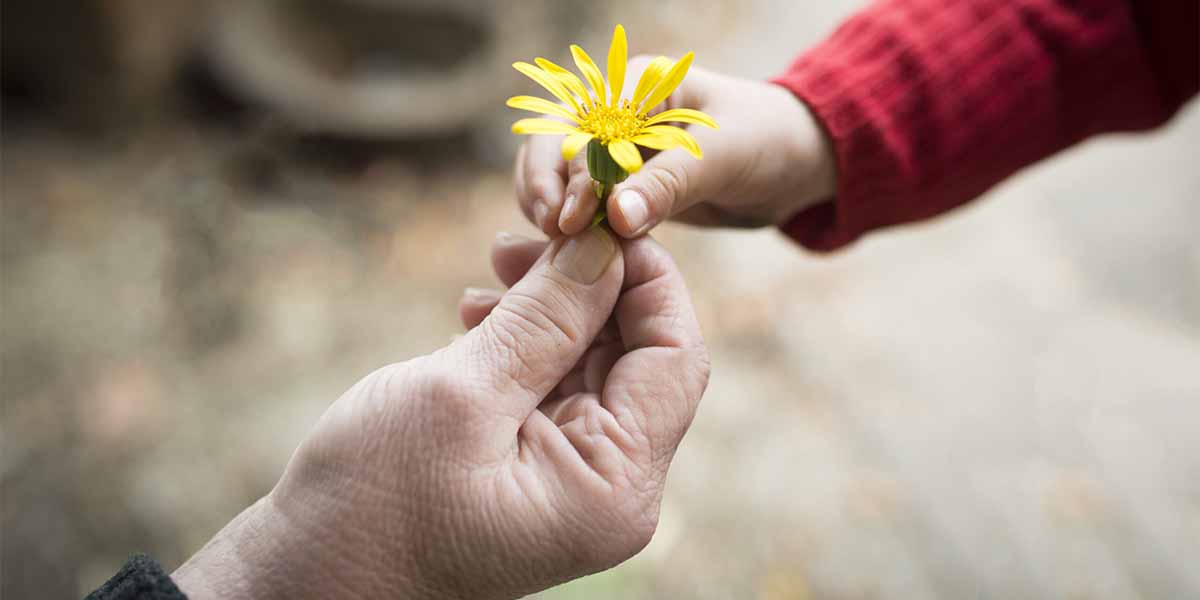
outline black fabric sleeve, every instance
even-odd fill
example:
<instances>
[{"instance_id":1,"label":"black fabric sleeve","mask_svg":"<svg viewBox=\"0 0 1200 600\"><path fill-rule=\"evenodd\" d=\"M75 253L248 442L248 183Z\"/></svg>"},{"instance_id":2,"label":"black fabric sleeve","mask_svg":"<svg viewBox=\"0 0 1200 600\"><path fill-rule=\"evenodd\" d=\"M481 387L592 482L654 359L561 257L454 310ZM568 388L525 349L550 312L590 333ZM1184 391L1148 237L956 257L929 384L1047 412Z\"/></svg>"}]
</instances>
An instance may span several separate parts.
<instances>
[{"instance_id":1,"label":"black fabric sleeve","mask_svg":"<svg viewBox=\"0 0 1200 600\"><path fill-rule=\"evenodd\" d=\"M180 591L160 565L150 557L141 554L132 556L119 572L99 588L87 596L85 600L187 600L186 596Z\"/></svg>"}]
</instances>

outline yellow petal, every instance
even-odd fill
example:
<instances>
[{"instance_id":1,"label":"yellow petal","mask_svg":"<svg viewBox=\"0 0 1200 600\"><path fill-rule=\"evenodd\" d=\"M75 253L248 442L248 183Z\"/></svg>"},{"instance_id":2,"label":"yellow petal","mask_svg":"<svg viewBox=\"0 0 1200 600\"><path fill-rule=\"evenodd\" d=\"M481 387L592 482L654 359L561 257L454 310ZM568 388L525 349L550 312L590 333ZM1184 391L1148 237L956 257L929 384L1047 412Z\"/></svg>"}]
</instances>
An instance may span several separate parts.
<instances>
[{"instance_id":1,"label":"yellow petal","mask_svg":"<svg viewBox=\"0 0 1200 600\"><path fill-rule=\"evenodd\" d=\"M608 82L613 98L612 102L615 107L618 103L623 89L627 59L627 42L625 30L622 25L616 24L609 52L607 67Z\"/></svg>"},{"instance_id":2,"label":"yellow petal","mask_svg":"<svg viewBox=\"0 0 1200 600\"><path fill-rule=\"evenodd\" d=\"M672 149L680 146L679 140L671 136L661 134L649 133L644 133L637 135L630 139L631 142L649 148L662 151Z\"/></svg>"},{"instance_id":3,"label":"yellow petal","mask_svg":"<svg viewBox=\"0 0 1200 600\"><path fill-rule=\"evenodd\" d=\"M627 140L614 140L608 144L607 148L610 155L618 165L628 173L636 173L641 167L643 162L640 153L635 145L631 142Z\"/></svg>"},{"instance_id":4,"label":"yellow petal","mask_svg":"<svg viewBox=\"0 0 1200 600\"><path fill-rule=\"evenodd\" d=\"M639 114L644 114L667 98L678 86L683 80L694 57L694 53L689 52L675 63L667 73L663 76L662 80L650 94L641 108Z\"/></svg>"},{"instance_id":5,"label":"yellow petal","mask_svg":"<svg viewBox=\"0 0 1200 600\"><path fill-rule=\"evenodd\" d=\"M591 97L583 83L575 74L556 64L546 59L540 57L535 59L535 63L550 74L556 76L567 89L579 97L585 106L591 107L592 103Z\"/></svg>"},{"instance_id":6,"label":"yellow petal","mask_svg":"<svg viewBox=\"0 0 1200 600\"><path fill-rule=\"evenodd\" d=\"M664 56L658 56L651 61L641 76L635 90L632 102L634 106L638 106L641 101L648 95L661 80L662 77L670 67L671 61Z\"/></svg>"},{"instance_id":7,"label":"yellow petal","mask_svg":"<svg viewBox=\"0 0 1200 600\"><path fill-rule=\"evenodd\" d=\"M698 110L683 108L678 108L664 111L649 118L644 124L647 126L665 122L682 122L702 125L714 129L718 129L718 124L708 115Z\"/></svg>"},{"instance_id":8,"label":"yellow petal","mask_svg":"<svg viewBox=\"0 0 1200 600\"><path fill-rule=\"evenodd\" d=\"M548 73L531 64L523 62L515 62L512 67L536 82L564 103L574 105L578 110L578 106L563 86L559 80Z\"/></svg>"},{"instance_id":9,"label":"yellow petal","mask_svg":"<svg viewBox=\"0 0 1200 600\"><path fill-rule=\"evenodd\" d=\"M580 150L594 137L592 134L584 132L576 132L568 135L563 139L562 146L562 155L565 161L571 161Z\"/></svg>"},{"instance_id":10,"label":"yellow petal","mask_svg":"<svg viewBox=\"0 0 1200 600\"><path fill-rule=\"evenodd\" d=\"M579 117L571 111L560 105L539 97L527 96L515 96L507 100L506 105L513 108L530 111L532 112L557 116L579 123Z\"/></svg>"},{"instance_id":11,"label":"yellow petal","mask_svg":"<svg viewBox=\"0 0 1200 600\"><path fill-rule=\"evenodd\" d=\"M594 91L599 104L606 104L606 94L604 81L599 69L591 58L586 53L582 48L577 45L571 45L570 48L576 64Z\"/></svg>"},{"instance_id":12,"label":"yellow petal","mask_svg":"<svg viewBox=\"0 0 1200 600\"><path fill-rule=\"evenodd\" d=\"M647 147L662 150L678 147L682 147L695 158L702 159L703 155L698 143L693 136L684 130L673 126L658 125L656 126L644 127L640 130L639 135L634 137L632 141Z\"/></svg>"},{"instance_id":13,"label":"yellow petal","mask_svg":"<svg viewBox=\"0 0 1200 600\"><path fill-rule=\"evenodd\" d=\"M535 118L528 118L519 120L512 125L512 131L516 134L570 134L580 131L575 127L563 122L549 119Z\"/></svg>"},{"instance_id":14,"label":"yellow petal","mask_svg":"<svg viewBox=\"0 0 1200 600\"><path fill-rule=\"evenodd\" d=\"M654 125L656 126L642 127L641 132L659 135L664 135L673 139L690 154L697 159L702 159L703 155L698 143L692 135L687 131L677 127L664 125Z\"/></svg>"}]
</instances>

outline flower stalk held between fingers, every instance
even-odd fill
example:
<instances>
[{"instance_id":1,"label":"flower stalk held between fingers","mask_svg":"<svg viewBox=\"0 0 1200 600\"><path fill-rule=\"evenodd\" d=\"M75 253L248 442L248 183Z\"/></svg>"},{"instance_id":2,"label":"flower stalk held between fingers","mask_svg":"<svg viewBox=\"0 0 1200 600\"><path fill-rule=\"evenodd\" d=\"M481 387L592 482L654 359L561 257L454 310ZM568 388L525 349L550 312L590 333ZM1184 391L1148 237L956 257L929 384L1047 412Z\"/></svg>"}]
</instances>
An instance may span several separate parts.
<instances>
[{"instance_id":1,"label":"flower stalk held between fingers","mask_svg":"<svg viewBox=\"0 0 1200 600\"><path fill-rule=\"evenodd\" d=\"M507 101L508 106L558 118L525 118L513 123L513 133L563 135L562 152L564 160L571 161L583 147L587 146L587 164L600 207L592 224L599 224L605 217L606 200L613 187L641 168L643 159L638 146L659 151L682 148L697 159L703 158L697 141L683 128L665 124L671 122L688 123L717 128L717 123L705 113L690 108L674 108L650 115L650 111L665 100L682 82L695 56L690 52L674 62L663 56L656 57L649 63L631 94L623 96L627 61L627 42L624 28L618 24L615 29L607 60L607 85L597 65L583 49L576 45L570 46L574 61L590 88L575 74L544 58L536 58L534 64L515 62L513 67L546 89L559 103L533 96L514 96Z\"/></svg>"}]
</instances>

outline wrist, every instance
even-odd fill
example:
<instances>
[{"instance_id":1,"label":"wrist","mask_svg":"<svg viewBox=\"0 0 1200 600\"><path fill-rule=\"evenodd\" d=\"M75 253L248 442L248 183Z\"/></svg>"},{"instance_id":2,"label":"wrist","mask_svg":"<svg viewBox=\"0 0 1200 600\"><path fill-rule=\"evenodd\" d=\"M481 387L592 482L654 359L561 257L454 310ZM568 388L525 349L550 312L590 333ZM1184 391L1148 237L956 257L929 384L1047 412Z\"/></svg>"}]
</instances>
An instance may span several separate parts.
<instances>
[{"instance_id":1,"label":"wrist","mask_svg":"<svg viewBox=\"0 0 1200 600\"><path fill-rule=\"evenodd\" d=\"M177 585L191 600L290 597L354 598L380 595L380 578L373 576L359 563L357 553L337 546L330 536L322 536L307 524L299 522L281 509L272 496L268 495L246 509L221 530L216 536L171 576ZM393 595L400 590L390 587L386 591Z\"/></svg>"},{"instance_id":2,"label":"wrist","mask_svg":"<svg viewBox=\"0 0 1200 600\"><path fill-rule=\"evenodd\" d=\"M786 126L780 128L783 139L779 140L778 147L783 148L784 162L788 167L784 189L789 191L783 195L786 205L778 208L776 223L781 224L805 209L830 200L836 195L838 183L837 160L831 137L811 107L800 97L782 85L774 85L774 89L780 96L779 120Z\"/></svg>"},{"instance_id":3,"label":"wrist","mask_svg":"<svg viewBox=\"0 0 1200 600\"><path fill-rule=\"evenodd\" d=\"M806 141L806 152L812 168L811 176L812 186L811 200L803 208L831 199L836 194L838 185L837 160L831 137L823 124L805 101L797 97L797 101L805 114L803 137Z\"/></svg>"}]
</instances>

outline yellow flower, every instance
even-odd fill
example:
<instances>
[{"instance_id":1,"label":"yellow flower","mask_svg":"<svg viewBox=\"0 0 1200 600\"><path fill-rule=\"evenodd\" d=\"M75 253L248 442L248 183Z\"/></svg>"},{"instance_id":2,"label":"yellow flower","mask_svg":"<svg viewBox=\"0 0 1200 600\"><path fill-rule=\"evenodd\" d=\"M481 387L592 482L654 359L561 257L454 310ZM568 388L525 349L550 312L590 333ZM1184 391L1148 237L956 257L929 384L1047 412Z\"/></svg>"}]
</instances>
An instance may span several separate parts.
<instances>
[{"instance_id":1,"label":"yellow flower","mask_svg":"<svg viewBox=\"0 0 1200 600\"><path fill-rule=\"evenodd\" d=\"M671 94L684 79L694 55L690 52L674 63L662 55L652 60L639 80L630 99L622 99L627 59L627 43L624 28L618 24L615 29L608 57L608 88L598 66L581 47L572 44L571 51L576 65L590 86L592 94L575 74L544 58L535 59L536 66L525 62L514 63L514 68L548 90L561 104L533 96L515 96L506 102L510 107L558 117L570 122L541 118L520 119L511 128L517 134L566 134L562 144L562 156L569 161L586 145L594 140L604 147L615 163L628 173L639 171L643 161L635 144L657 150L666 150L681 147L699 160L703 156L695 139L685 130L664 123L671 122L693 123L716 129L717 123L705 113L687 108L670 109L649 117L647 113Z\"/></svg>"}]
</instances>

